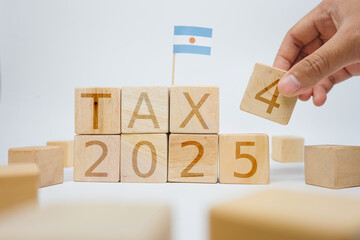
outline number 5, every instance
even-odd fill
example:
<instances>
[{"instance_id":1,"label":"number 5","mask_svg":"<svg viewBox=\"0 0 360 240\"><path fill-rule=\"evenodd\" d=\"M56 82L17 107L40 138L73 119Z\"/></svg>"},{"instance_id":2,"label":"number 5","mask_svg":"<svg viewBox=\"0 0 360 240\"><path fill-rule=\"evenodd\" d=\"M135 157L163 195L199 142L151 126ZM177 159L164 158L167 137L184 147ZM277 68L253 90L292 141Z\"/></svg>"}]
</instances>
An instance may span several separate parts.
<instances>
[{"instance_id":1,"label":"number 5","mask_svg":"<svg viewBox=\"0 0 360 240\"><path fill-rule=\"evenodd\" d=\"M256 173L257 169L257 163L256 158L249 154L244 154L240 153L240 150L241 146L255 146L255 142L236 142L236 149L235 151L236 159L245 158L250 160L252 164L252 168L251 169L248 173L242 174L243 173L234 172L234 177L243 178L248 178L252 176Z\"/></svg>"}]
</instances>

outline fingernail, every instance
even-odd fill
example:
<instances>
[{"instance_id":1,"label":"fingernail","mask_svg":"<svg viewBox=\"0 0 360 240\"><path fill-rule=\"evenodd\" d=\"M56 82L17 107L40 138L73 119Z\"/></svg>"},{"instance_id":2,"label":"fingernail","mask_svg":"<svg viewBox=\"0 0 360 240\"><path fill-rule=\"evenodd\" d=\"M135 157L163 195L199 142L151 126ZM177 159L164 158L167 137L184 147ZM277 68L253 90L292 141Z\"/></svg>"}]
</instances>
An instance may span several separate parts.
<instances>
[{"instance_id":1,"label":"fingernail","mask_svg":"<svg viewBox=\"0 0 360 240\"><path fill-rule=\"evenodd\" d=\"M281 93L282 92L283 94L290 95L296 93L300 88L301 86L299 82L294 75L290 74L281 79L278 86Z\"/></svg>"}]
</instances>

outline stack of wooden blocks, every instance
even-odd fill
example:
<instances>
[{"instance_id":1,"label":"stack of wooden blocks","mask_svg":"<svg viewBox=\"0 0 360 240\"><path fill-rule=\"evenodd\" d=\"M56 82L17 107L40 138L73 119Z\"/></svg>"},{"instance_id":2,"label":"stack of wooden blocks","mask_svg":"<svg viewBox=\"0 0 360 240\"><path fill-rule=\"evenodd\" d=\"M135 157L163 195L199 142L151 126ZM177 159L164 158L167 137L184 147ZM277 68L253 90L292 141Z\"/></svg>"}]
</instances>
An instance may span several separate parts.
<instances>
[{"instance_id":1,"label":"stack of wooden blocks","mask_svg":"<svg viewBox=\"0 0 360 240\"><path fill-rule=\"evenodd\" d=\"M219 87L203 86L174 86L169 89L168 87L137 87L111 88L81 88L75 90L75 132L79 135L75 135L75 152L74 181L139 182L186 182L217 183L219 174L220 183L269 183L269 142L267 134L247 134L219 135ZM218 168L218 155L220 164Z\"/></svg>"}]
</instances>

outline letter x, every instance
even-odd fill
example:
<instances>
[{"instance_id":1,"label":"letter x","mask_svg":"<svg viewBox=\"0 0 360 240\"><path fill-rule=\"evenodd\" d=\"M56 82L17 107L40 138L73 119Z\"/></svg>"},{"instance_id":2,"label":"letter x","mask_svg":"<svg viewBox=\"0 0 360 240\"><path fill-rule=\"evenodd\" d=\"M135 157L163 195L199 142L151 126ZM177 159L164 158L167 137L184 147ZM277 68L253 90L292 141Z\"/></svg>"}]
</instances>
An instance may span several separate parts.
<instances>
[{"instance_id":1,"label":"letter x","mask_svg":"<svg viewBox=\"0 0 360 240\"><path fill-rule=\"evenodd\" d=\"M196 105L195 105L188 92L183 92L184 95L192 109L191 111L183 122L181 123L180 128L184 128L193 116L194 114L197 117L204 129L208 129L208 127L205 122L203 118L199 112L199 109L210 95L211 94L206 93Z\"/></svg>"}]
</instances>

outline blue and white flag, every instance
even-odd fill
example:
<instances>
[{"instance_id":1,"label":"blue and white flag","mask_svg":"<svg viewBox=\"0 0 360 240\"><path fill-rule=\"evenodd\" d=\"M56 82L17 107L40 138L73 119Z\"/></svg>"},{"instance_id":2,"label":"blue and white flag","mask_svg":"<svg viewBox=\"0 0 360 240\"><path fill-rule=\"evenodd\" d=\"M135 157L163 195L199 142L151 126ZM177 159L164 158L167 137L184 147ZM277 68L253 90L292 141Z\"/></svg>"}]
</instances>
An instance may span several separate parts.
<instances>
[{"instance_id":1,"label":"blue and white flag","mask_svg":"<svg viewBox=\"0 0 360 240\"><path fill-rule=\"evenodd\" d=\"M174 39L173 52L174 54L179 53L185 53L196 54L209 55L211 54L212 32L211 28L196 27L186 26L174 26Z\"/></svg>"}]
</instances>

